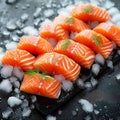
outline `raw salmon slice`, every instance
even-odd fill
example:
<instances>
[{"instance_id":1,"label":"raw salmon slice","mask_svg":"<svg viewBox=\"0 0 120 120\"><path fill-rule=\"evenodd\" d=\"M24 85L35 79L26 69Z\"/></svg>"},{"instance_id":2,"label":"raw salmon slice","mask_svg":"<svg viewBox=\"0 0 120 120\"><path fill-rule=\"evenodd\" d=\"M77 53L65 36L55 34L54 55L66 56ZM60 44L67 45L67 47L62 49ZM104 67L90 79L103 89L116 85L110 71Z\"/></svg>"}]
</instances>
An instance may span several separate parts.
<instances>
[{"instance_id":1,"label":"raw salmon slice","mask_svg":"<svg viewBox=\"0 0 120 120\"><path fill-rule=\"evenodd\" d=\"M31 53L34 54L36 54L37 50L36 52L36 47L38 43L39 39L38 37L32 36L25 36L21 37L19 42L17 46L18 49L26 50Z\"/></svg>"},{"instance_id":2,"label":"raw salmon slice","mask_svg":"<svg viewBox=\"0 0 120 120\"><path fill-rule=\"evenodd\" d=\"M40 30L40 33L39 33L41 37L46 38L53 38L57 40L58 41L63 39L67 39L69 36L69 35L68 31L67 31L60 26L56 26L56 24L48 24L43 26L42 26Z\"/></svg>"},{"instance_id":3,"label":"raw salmon slice","mask_svg":"<svg viewBox=\"0 0 120 120\"><path fill-rule=\"evenodd\" d=\"M24 70L29 70L33 69L33 64L35 60L35 57L31 54L25 50L15 49L16 50L12 50L6 51L6 52L2 59L2 64L5 64L14 66L18 66L22 68Z\"/></svg>"},{"instance_id":4,"label":"raw salmon slice","mask_svg":"<svg viewBox=\"0 0 120 120\"><path fill-rule=\"evenodd\" d=\"M36 68L40 68L40 69L42 72L46 72L50 74L55 74L53 75L58 74L56 75L60 74L62 75L67 79L73 81L75 81L80 73L80 66L74 61L65 55L54 52L50 52L52 53L46 53L40 56L39 55L34 64L35 69Z\"/></svg>"},{"instance_id":5,"label":"raw salmon slice","mask_svg":"<svg viewBox=\"0 0 120 120\"><path fill-rule=\"evenodd\" d=\"M90 68L94 61L95 55L93 51L89 48L86 46L82 44L69 39L65 40L63 40L58 42L58 43L54 49L54 51L59 53L64 54L71 58L79 64L85 67L86 68Z\"/></svg>"},{"instance_id":6,"label":"raw salmon slice","mask_svg":"<svg viewBox=\"0 0 120 120\"><path fill-rule=\"evenodd\" d=\"M95 52L101 54L104 58L108 58L111 53L113 49L113 45L112 42L110 42L107 38L100 34L95 32L96 31L90 30L85 30L76 35L74 39L76 39L74 40L85 45L90 48Z\"/></svg>"},{"instance_id":7,"label":"raw salmon slice","mask_svg":"<svg viewBox=\"0 0 120 120\"><path fill-rule=\"evenodd\" d=\"M26 50L31 53L37 55L38 55L48 52L52 52L53 50L53 48L51 44L46 40L40 37L30 36L25 36L21 37L20 41L17 46L17 48L21 49Z\"/></svg>"},{"instance_id":8,"label":"raw salmon slice","mask_svg":"<svg viewBox=\"0 0 120 120\"><path fill-rule=\"evenodd\" d=\"M27 72L24 76L20 89L22 91L33 94L40 95L46 97L55 99L59 97L61 89L61 83L57 80L50 76L34 72Z\"/></svg>"},{"instance_id":9,"label":"raw salmon slice","mask_svg":"<svg viewBox=\"0 0 120 120\"><path fill-rule=\"evenodd\" d=\"M96 21L103 22L109 20L111 20L111 18L108 12L105 10L97 6L90 4L82 4L84 5L80 5L73 8L71 12L71 15L81 20L86 21Z\"/></svg>"},{"instance_id":10,"label":"raw salmon slice","mask_svg":"<svg viewBox=\"0 0 120 120\"><path fill-rule=\"evenodd\" d=\"M54 24L62 26L64 29L70 32L79 32L86 29L90 29L90 28L87 24L80 20L72 16L65 17L59 16L55 18L53 22Z\"/></svg>"},{"instance_id":11,"label":"raw salmon slice","mask_svg":"<svg viewBox=\"0 0 120 120\"><path fill-rule=\"evenodd\" d=\"M102 23L95 27L94 30L95 31L103 35L112 41L114 41L119 47L120 45L120 28L114 25L115 24L104 23L106 22Z\"/></svg>"}]
</instances>

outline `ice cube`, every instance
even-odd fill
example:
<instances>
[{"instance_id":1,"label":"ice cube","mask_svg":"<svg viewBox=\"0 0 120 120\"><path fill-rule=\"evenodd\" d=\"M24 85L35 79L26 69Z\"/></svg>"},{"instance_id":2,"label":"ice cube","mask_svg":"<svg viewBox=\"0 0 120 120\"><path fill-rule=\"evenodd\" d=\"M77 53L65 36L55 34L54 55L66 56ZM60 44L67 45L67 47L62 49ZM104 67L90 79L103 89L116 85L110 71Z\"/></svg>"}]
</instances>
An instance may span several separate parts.
<instances>
[{"instance_id":1,"label":"ice cube","mask_svg":"<svg viewBox=\"0 0 120 120\"><path fill-rule=\"evenodd\" d=\"M100 65L96 63L92 65L92 73L97 76L99 74L100 70Z\"/></svg>"},{"instance_id":2,"label":"ice cube","mask_svg":"<svg viewBox=\"0 0 120 120\"><path fill-rule=\"evenodd\" d=\"M6 44L6 49L8 50L12 50L16 48L17 44L16 42L10 42Z\"/></svg>"},{"instance_id":3,"label":"ice cube","mask_svg":"<svg viewBox=\"0 0 120 120\"><path fill-rule=\"evenodd\" d=\"M11 76L12 75L13 67L14 66L8 65L4 65L1 70L1 75L3 78L7 78Z\"/></svg>"},{"instance_id":4,"label":"ice cube","mask_svg":"<svg viewBox=\"0 0 120 120\"><path fill-rule=\"evenodd\" d=\"M73 88L73 83L72 82L68 80L64 80L63 82L62 80L62 89L67 92L72 90Z\"/></svg>"},{"instance_id":5,"label":"ice cube","mask_svg":"<svg viewBox=\"0 0 120 120\"><path fill-rule=\"evenodd\" d=\"M0 84L0 90L2 90L8 93L10 93L12 90L12 85L8 79L3 79L1 83Z\"/></svg>"},{"instance_id":6,"label":"ice cube","mask_svg":"<svg viewBox=\"0 0 120 120\"><path fill-rule=\"evenodd\" d=\"M24 108L22 112L22 116L25 117L29 117L31 113L31 109L28 107L26 108Z\"/></svg>"},{"instance_id":7,"label":"ice cube","mask_svg":"<svg viewBox=\"0 0 120 120\"><path fill-rule=\"evenodd\" d=\"M17 106L21 104L22 102L22 100L14 96L10 96L8 99L8 105L11 107Z\"/></svg>"},{"instance_id":8,"label":"ice cube","mask_svg":"<svg viewBox=\"0 0 120 120\"><path fill-rule=\"evenodd\" d=\"M46 120L56 120L56 117L51 115L48 115L46 118Z\"/></svg>"},{"instance_id":9,"label":"ice cube","mask_svg":"<svg viewBox=\"0 0 120 120\"><path fill-rule=\"evenodd\" d=\"M82 109L86 112L93 112L93 106L89 101L84 99L81 99L77 102L80 103L82 105Z\"/></svg>"},{"instance_id":10,"label":"ice cube","mask_svg":"<svg viewBox=\"0 0 120 120\"><path fill-rule=\"evenodd\" d=\"M8 119L13 111L12 109L8 107L5 111L2 112L2 118L7 119Z\"/></svg>"},{"instance_id":11,"label":"ice cube","mask_svg":"<svg viewBox=\"0 0 120 120\"><path fill-rule=\"evenodd\" d=\"M105 60L102 55L98 54L96 54L95 59L96 62L102 65L104 65L105 61Z\"/></svg>"},{"instance_id":12,"label":"ice cube","mask_svg":"<svg viewBox=\"0 0 120 120\"><path fill-rule=\"evenodd\" d=\"M15 76L20 80L22 80L24 74L23 70L19 67L14 67L13 70L13 75Z\"/></svg>"}]
</instances>

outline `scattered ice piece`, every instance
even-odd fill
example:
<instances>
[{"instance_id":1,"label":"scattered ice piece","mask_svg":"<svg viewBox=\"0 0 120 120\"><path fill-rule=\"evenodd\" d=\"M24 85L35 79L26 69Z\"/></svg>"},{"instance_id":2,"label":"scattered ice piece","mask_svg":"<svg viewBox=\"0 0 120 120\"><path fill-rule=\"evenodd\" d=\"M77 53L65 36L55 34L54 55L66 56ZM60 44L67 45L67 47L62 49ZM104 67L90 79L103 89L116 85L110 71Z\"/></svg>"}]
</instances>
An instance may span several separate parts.
<instances>
[{"instance_id":1,"label":"scattered ice piece","mask_svg":"<svg viewBox=\"0 0 120 120\"><path fill-rule=\"evenodd\" d=\"M46 118L46 120L56 120L56 117L51 115L48 115Z\"/></svg>"},{"instance_id":2,"label":"scattered ice piece","mask_svg":"<svg viewBox=\"0 0 120 120\"><path fill-rule=\"evenodd\" d=\"M113 15L118 14L119 14L119 9L115 7L113 7L108 10L109 14L113 16Z\"/></svg>"},{"instance_id":3,"label":"scattered ice piece","mask_svg":"<svg viewBox=\"0 0 120 120\"><path fill-rule=\"evenodd\" d=\"M12 96L8 98L8 105L11 107L17 106L21 104L22 102L23 101L18 98L13 96Z\"/></svg>"},{"instance_id":4,"label":"scattered ice piece","mask_svg":"<svg viewBox=\"0 0 120 120\"><path fill-rule=\"evenodd\" d=\"M61 115L63 111L62 110L58 110L58 115Z\"/></svg>"},{"instance_id":5,"label":"scattered ice piece","mask_svg":"<svg viewBox=\"0 0 120 120\"><path fill-rule=\"evenodd\" d=\"M83 119L86 120L92 120L90 116L88 115Z\"/></svg>"},{"instance_id":6,"label":"scattered ice piece","mask_svg":"<svg viewBox=\"0 0 120 120\"><path fill-rule=\"evenodd\" d=\"M1 70L1 75L3 78L7 78L11 76L12 75L13 67L14 66L8 65L4 65Z\"/></svg>"},{"instance_id":7,"label":"scattered ice piece","mask_svg":"<svg viewBox=\"0 0 120 120\"><path fill-rule=\"evenodd\" d=\"M70 35L70 39L74 40L75 35L79 32L71 32Z\"/></svg>"},{"instance_id":8,"label":"scattered ice piece","mask_svg":"<svg viewBox=\"0 0 120 120\"><path fill-rule=\"evenodd\" d=\"M89 21L88 24L92 30L94 28L100 23L98 21Z\"/></svg>"},{"instance_id":9,"label":"scattered ice piece","mask_svg":"<svg viewBox=\"0 0 120 120\"><path fill-rule=\"evenodd\" d=\"M23 34L23 32L19 30L16 30L16 34L19 36L22 36Z\"/></svg>"},{"instance_id":10,"label":"scattered ice piece","mask_svg":"<svg viewBox=\"0 0 120 120\"><path fill-rule=\"evenodd\" d=\"M0 47L0 53L3 53L4 52L4 48Z\"/></svg>"},{"instance_id":11,"label":"scattered ice piece","mask_svg":"<svg viewBox=\"0 0 120 120\"><path fill-rule=\"evenodd\" d=\"M51 20L47 19L46 19L39 25L43 26L47 24L51 24L53 22Z\"/></svg>"},{"instance_id":12,"label":"scattered ice piece","mask_svg":"<svg viewBox=\"0 0 120 120\"><path fill-rule=\"evenodd\" d=\"M120 73L116 75L116 79L119 80L120 80Z\"/></svg>"},{"instance_id":13,"label":"scattered ice piece","mask_svg":"<svg viewBox=\"0 0 120 120\"><path fill-rule=\"evenodd\" d=\"M35 27L39 27L40 25L40 21L42 21L38 18L34 20L34 25Z\"/></svg>"},{"instance_id":14,"label":"scattered ice piece","mask_svg":"<svg viewBox=\"0 0 120 120\"><path fill-rule=\"evenodd\" d=\"M11 77L10 78L10 82L13 83L17 81L17 78L13 76Z\"/></svg>"},{"instance_id":15,"label":"scattered ice piece","mask_svg":"<svg viewBox=\"0 0 120 120\"><path fill-rule=\"evenodd\" d=\"M100 65L96 63L92 65L92 70L93 74L97 76L99 74L100 70Z\"/></svg>"},{"instance_id":16,"label":"scattered ice piece","mask_svg":"<svg viewBox=\"0 0 120 120\"><path fill-rule=\"evenodd\" d=\"M22 69L18 67L14 67L13 70L13 75L15 76L20 80L22 80L24 73Z\"/></svg>"},{"instance_id":17,"label":"scattered ice piece","mask_svg":"<svg viewBox=\"0 0 120 120\"><path fill-rule=\"evenodd\" d=\"M52 17L50 16L54 15L54 11L52 9L48 9L44 11L44 14L46 18L48 17Z\"/></svg>"},{"instance_id":18,"label":"scattered ice piece","mask_svg":"<svg viewBox=\"0 0 120 120\"><path fill-rule=\"evenodd\" d=\"M5 53L3 52L1 52L0 55L0 68L2 66L2 62L1 61Z\"/></svg>"},{"instance_id":19,"label":"scattered ice piece","mask_svg":"<svg viewBox=\"0 0 120 120\"><path fill-rule=\"evenodd\" d=\"M13 41L18 42L19 41L19 37L17 35L13 35L12 38Z\"/></svg>"},{"instance_id":20,"label":"scattered ice piece","mask_svg":"<svg viewBox=\"0 0 120 120\"><path fill-rule=\"evenodd\" d=\"M31 109L27 107L28 108L24 108L22 112L22 116L25 117L29 117L31 113Z\"/></svg>"},{"instance_id":21,"label":"scattered ice piece","mask_svg":"<svg viewBox=\"0 0 120 120\"><path fill-rule=\"evenodd\" d=\"M94 78L92 77L90 80L92 86L95 87L98 83L98 81Z\"/></svg>"},{"instance_id":22,"label":"scattered ice piece","mask_svg":"<svg viewBox=\"0 0 120 120\"><path fill-rule=\"evenodd\" d=\"M62 89L67 92L72 90L73 88L73 83L72 82L68 80L64 80L63 82L62 80Z\"/></svg>"},{"instance_id":23,"label":"scattered ice piece","mask_svg":"<svg viewBox=\"0 0 120 120\"><path fill-rule=\"evenodd\" d=\"M17 20L16 22L16 26L20 29L21 29L25 26L24 25L21 20Z\"/></svg>"},{"instance_id":24,"label":"scattered ice piece","mask_svg":"<svg viewBox=\"0 0 120 120\"><path fill-rule=\"evenodd\" d=\"M109 0L106 0L104 6L103 7L107 9L109 9L113 7L114 7L115 3Z\"/></svg>"},{"instance_id":25,"label":"scattered ice piece","mask_svg":"<svg viewBox=\"0 0 120 120\"><path fill-rule=\"evenodd\" d=\"M39 17L41 13L41 9L42 10L39 6L38 9L37 7L33 15L35 19L36 18Z\"/></svg>"},{"instance_id":26,"label":"scattered ice piece","mask_svg":"<svg viewBox=\"0 0 120 120\"><path fill-rule=\"evenodd\" d=\"M37 97L34 95L32 95L31 98L32 103L36 102L37 101Z\"/></svg>"},{"instance_id":27,"label":"scattered ice piece","mask_svg":"<svg viewBox=\"0 0 120 120\"><path fill-rule=\"evenodd\" d=\"M8 107L5 111L2 112L2 118L7 119L8 119L13 111L12 109Z\"/></svg>"},{"instance_id":28,"label":"scattered ice piece","mask_svg":"<svg viewBox=\"0 0 120 120\"><path fill-rule=\"evenodd\" d=\"M99 5L101 3L99 1L95 0L90 0L90 3L94 5Z\"/></svg>"},{"instance_id":29,"label":"scattered ice piece","mask_svg":"<svg viewBox=\"0 0 120 120\"><path fill-rule=\"evenodd\" d=\"M108 67L112 69L113 69L113 62L110 60L106 60L107 66Z\"/></svg>"},{"instance_id":30,"label":"scattered ice piece","mask_svg":"<svg viewBox=\"0 0 120 120\"><path fill-rule=\"evenodd\" d=\"M57 40L53 38L50 38L46 40L54 47L56 46L57 42Z\"/></svg>"},{"instance_id":31,"label":"scattered ice piece","mask_svg":"<svg viewBox=\"0 0 120 120\"><path fill-rule=\"evenodd\" d=\"M14 85L15 88L19 88L20 86L20 82L19 81L15 81L13 85Z\"/></svg>"},{"instance_id":32,"label":"scattered ice piece","mask_svg":"<svg viewBox=\"0 0 120 120\"><path fill-rule=\"evenodd\" d=\"M60 8L62 9L58 9L57 12L59 16L68 16L69 14L69 12L65 10L67 9L65 8Z\"/></svg>"},{"instance_id":33,"label":"scattered ice piece","mask_svg":"<svg viewBox=\"0 0 120 120\"><path fill-rule=\"evenodd\" d=\"M25 97L24 95L21 95L20 98L21 99L23 100Z\"/></svg>"},{"instance_id":34,"label":"scattered ice piece","mask_svg":"<svg viewBox=\"0 0 120 120\"><path fill-rule=\"evenodd\" d=\"M20 93L20 90L17 88L16 89L15 87L14 92L18 94Z\"/></svg>"},{"instance_id":35,"label":"scattered ice piece","mask_svg":"<svg viewBox=\"0 0 120 120\"><path fill-rule=\"evenodd\" d=\"M35 107L35 105L31 104L30 107L30 109L34 109Z\"/></svg>"},{"instance_id":36,"label":"scattered ice piece","mask_svg":"<svg viewBox=\"0 0 120 120\"><path fill-rule=\"evenodd\" d=\"M120 18L120 11L119 14L116 14L112 16L112 21L115 23L119 22Z\"/></svg>"},{"instance_id":37,"label":"scattered ice piece","mask_svg":"<svg viewBox=\"0 0 120 120\"><path fill-rule=\"evenodd\" d=\"M12 31L16 29L17 28L15 22L16 21L11 20L7 23L6 28L10 31Z\"/></svg>"},{"instance_id":38,"label":"scattered ice piece","mask_svg":"<svg viewBox=\"0 0 120 120\"><path fill-rule=\"evenodd\" d=\"M89 101L84 99L81 99L77 102L80 103L82 105L82 109L86 112L93 112L93 106Z\"/></svg>"},{"instance_id":39,"label":"scattered ice piece","mask_svg":"<svg viewBox=\"0 0 120 120\"><path fill-rule=\"evenodd\" d=\"M66 9L66 12L67 10L70 14L71 10L76 6L72 5L68 5L65 9Z\"/></svg>"},{"instance_id":40,"label":"scattered ice piece","mask_svg":"<svg viewBox=\"0 0 120 120\"><path fill-rule=\"evenodd\" d=\"M105 60L101 54L96 54L95 59L96 62L102 65L104 65L105 61Z\"/></svg>"},{"instance_id":41,"label":"scattered ice piece","mask_svg":"<svg viewBox=\"0 0 120 120\"><path fill-rule=\"evenodd\" d=\"M84 86L87 90L88 91L92 89L92 85L91 82L85 82L85 85Z\"/></svg>"},{"instance_id":42,"label":"scattered ice piece","mask_svg":"<svg viewBox=\"0 0 120 120\"><path fill-rule=\"evenodd\" d=\"M10 36L10 32L6 30L5 29L2 33L4 37L9 37Z\"/></svg>"},{"instance_id":43,"label":"scattered ice piece","mask_svg":"<svg viewBox=\"0 0 120 120\"><path fill-rule=\"evenodd\" d=\"M12 85L8 79L3 79L1 83L0 84L0 90L2 90L8 93L12 92Z\"/></svg>"},{"instance_id":44,"label":"scattered ice piece","mask_svg":"<svg viewBox=\"0 0 120 120\"><path fill-rule=\"evenodd\" d=\"M82 79L80 78L79 77L76 81L78 87L83 88L84 88L84 83Z\"/></svg>"},{"instance_id":45,"label":"scattered ice piece","mask_svg":"<svg viewBox=\"0 0 120 120\"><path fill-rule=\"evenodd\" d=\"M74 109L72 112L73 117L74 116L78 115L77 114L77 113Z\"/></svg>"},{"instance_id":46,"label":"scattered ice piece","mask_svg":"<svg viewBox=\"0 0 120 120\"><path fill-rule=\"evenodd\" d=\"M6 0L6 3L9 4L13 4L18 0Z\"/></svg>"},{"instance_id":47,"label":"scattered ice piece","mask_svg":"<svg viewBox=\"0 0 120 120\"><path fill-rule=\"evenodd\" d=\"M54 78L60 82L63 82L65 79L66 78L62 75L54 75Z\"/></svg>"},{"instance_id":48,"label":"scattered ice piece","mask_svg":"<svg viewBox=\"0 0 120 120\"><path fill-rule=\"evenodd\" d=\"M24 13L23 15L22 13L21 20L23 23L27 21L29 16L27 13Z\"/></svg>"},{"instance_id":49,"label":"scattered ice piece","mask_svg":"<svg viewBox=\"0 0 120 120\"><path fill-rule=\"evenodd\" d=\"M94 110L94 112L97 116L100 112L98 110Z\"/></svg>"},{"instance_id":50,"label":"scattered ice piece","mask_svg":"<svg viewBox=\"0 0 120 120\"><path fill-rule=\"evenodd\" d=\"M23 31L25 35L36 35L34 36L38 35L38 31L33 27L32 26L28 26L26 27L25 27L21 30Z\"/></svg>"},{"instance_id":51,"label":"scattered ice piece","mask_svg":"<svg viewBox=\"0 0 120 120\"><path fill-rule=\"evenodd\" d=\"M6 49L8 50L12 50L16 48L17 44L16 42L10 42L6 44Z\"/></svg>"},{"instance_id":52,"label":"scattered ice piece","mask_svg":"<svg viewBox=\"0 0 120 120\"><path fill-rule=\"evenodd\" d=\"M21 105L22 108L28 107L29 105L29 103L27 99L24 99Z\"/></svg>"}]
</instances>

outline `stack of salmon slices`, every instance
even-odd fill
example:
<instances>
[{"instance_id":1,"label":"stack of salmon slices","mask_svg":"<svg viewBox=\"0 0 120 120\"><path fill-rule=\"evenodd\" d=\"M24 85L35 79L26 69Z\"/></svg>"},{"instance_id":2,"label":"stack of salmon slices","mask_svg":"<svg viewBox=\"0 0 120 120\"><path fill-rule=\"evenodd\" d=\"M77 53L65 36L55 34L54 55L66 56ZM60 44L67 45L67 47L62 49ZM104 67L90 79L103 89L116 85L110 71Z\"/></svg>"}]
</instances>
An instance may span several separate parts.
<instances>
[{"instance_id":1,"label":"stack of salmon slices","mask_svg":"<svg viewBox=\"0 0 120 120\"><path fill-rule=\"evenodd\" d=\"M6 52L2 59L2 64L7 65L18 66L22 68L25 72L23 80L21 85L20 90L29 93L39 95L50 98L57 99L60 94L62 83L58 80L53 77L55 75L60 75L64 76L65 80L73 82L78 78L82 67L90 69L93 64L95 60L95 55L98 54L102 55L106 59L109 57L113 50L113 42L120 47L120 28L111 23L106 21L111 21L111 17L107 11L97 6L90 4L85 4L83 5L75 6L71 11L69 16L59 16L54 19L52 23L41 26L39 36L25 36L21 37L16 49L7 51ZM88 24L89 22L93 22L97 21L99 24L92 29Z\"/></svg>"}]
</instances>

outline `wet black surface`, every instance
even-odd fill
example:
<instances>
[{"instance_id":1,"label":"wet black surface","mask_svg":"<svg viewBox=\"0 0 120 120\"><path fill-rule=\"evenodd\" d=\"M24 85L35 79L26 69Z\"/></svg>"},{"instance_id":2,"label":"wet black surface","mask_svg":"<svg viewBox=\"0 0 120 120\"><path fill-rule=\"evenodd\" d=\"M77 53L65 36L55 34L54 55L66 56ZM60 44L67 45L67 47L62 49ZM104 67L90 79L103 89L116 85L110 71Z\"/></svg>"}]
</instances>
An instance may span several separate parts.
<instances>
[{"instance_id":1,"label":"wet black surface","mask_svg":"<svg viewBox=\"0 0 120 120\"><path fill-rule=\"evenodd\" d=\"M68 99L63 99L62 103L61 101L58 102L51 100L49 102L47 98L45 102L45 98L39 97L39 111L37 110L33 110L31 115L30 118L25 118L25 120L40 120L45 119L45 114L49 113L57 117L57 120L84 120L85 116L90 116L91 120L108 120L112 119L116 120L120 120L120 83L117 82L115 77L119 72L120 74L120 67L119 62L120 60L113 59L116 60L118 64L115 64L114 70L107 69L103 70L106 71L100 75L99 78L99 84L96 89L93 90L88 92L89 91L82 91L75 87L74 94L73 92L68 95L69 96L63 95ZM36 8L36 7L40 7L43 3L44 1L35 0L35 1L29 0L31 1L23 0L19 0L12 5L10 5L6 4L4 0L0 0L0 15L2 16L2 20L0 21L4 21L4 24L1 24L0 31L4 30L7 22L12 19L18 20L21 16L24 13L28 13L29 17L28 22L27 20L26 25L33 25L34 17L33 19L33 14ZM95 114L95 112L91 113L86 113L81 109L81 105L78 102L79 99L86 99L90 101L94 106L94 110L98 110L100 114ZM1 114L7 107L7 99L9 95L7 95L2 92L0 92L0 117L1 119ZM19 120L19 116L18 118L11 117L10 120ZM116 1L116 5L118 8L120 4L117 4L119 0L114 0L115 3ZM50 104L53 106L51 107L45 107L45 104ZM26 4L27 4L30 3L30 8L29 6L26 10L25 8ZM72 115L73 109L77 114L74 116ZM58 114L58 110L62 110L62 111L61 115ZM2 41L4 40L3 35L1 39ZM44 6L41 6L46 8L45 4ZM42 16L42 12L40 16L41 18ZM11 34L15 34L13 31ZM120 58L120 55L119 57L116 58ZM54 9L56 9L55 6Z\"/></svg>"}]
</instances>

